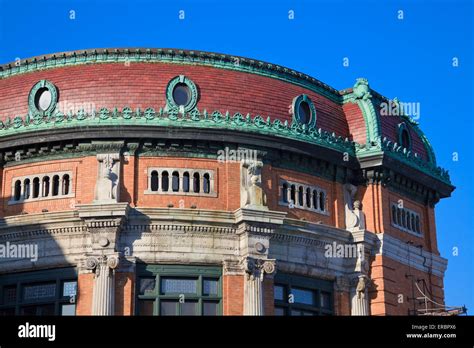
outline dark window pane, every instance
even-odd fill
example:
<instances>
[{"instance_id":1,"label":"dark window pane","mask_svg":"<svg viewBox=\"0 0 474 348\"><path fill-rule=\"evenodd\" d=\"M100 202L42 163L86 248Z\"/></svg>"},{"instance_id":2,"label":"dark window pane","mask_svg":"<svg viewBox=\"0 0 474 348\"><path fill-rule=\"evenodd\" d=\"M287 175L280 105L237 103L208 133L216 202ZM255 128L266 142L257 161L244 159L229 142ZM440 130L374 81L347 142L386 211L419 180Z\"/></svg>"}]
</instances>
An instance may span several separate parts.
<instances>
[{"instance_id":1,"label":"dark window pane","mask_svg":"<svg viewBox=\"0 0 474 348\"><path fill-rule=\"evenodd\" d=\"M73 316L75 315L75 311L76 307L75 304L63 304L61 308L61 315L64 316Z\"/></svg>"},{"instance_id":2,"label":"dark window pane","mask_svg":"<svg viewBox=\"0 0 474 348\"><path fill-rule=\"evenodd\" d=\"M183 174L183 191L185 192L189 192L190 183L190 179L188 171Z\"/></svg>"},{"instance_id":3,"label":"dark window pane","mask_svg":"<svg viewBox=\"0 0 474 348\"><path fill-rule=\"evenodd\" d=\"M192 316L197 315L197 302L195 301L185 301L185 302L180 304L181 306L181 315L183 315Z\"/></svg>"},{"instance_id":4,"label":"dark window pane","mask_svg":"<svg viewBox=\"0 0 474 348\"><path fill-rule=\"evenodd\" d=\"M185 83L179 83L174 87L173 92L173 99L175 103L179 106L184 106L188 104L190 100L191 96L189 88Z\"/></svg>"},{"instance_id":5,"label":"dark window pane","mask_svg":"<svg viewBox=\"0 0 474 348\"><path fill-rule=\"evenodd\" d=\"M139 304L139 310L138 315L143 316L152 316L153 314L153 312L154 300L139 300L138 306Z\"/></svg>"},{"instance_id":6,"label":"dark window pane","mask_svg":"<svg viewBox=\"0 0 474 348\"><path fill-rule=\"evenodd\" d=\"M55 315L55 305L53 304L48 304L46 305L28 306L21 308L21 315L44 316L47 315Z\"/></svg>"},{"instance_id":7,"label":"dark window pane","mask_svg":"<svg viewBox=\"0 0 474 348\"><path fill-rule=\"evenodd\" d=\"M218 293L218 280L214 279L204 279L203 286L203 294L206 295L217 295Z\"/></svg>"},{"instance_id":8,"label":"dark window pane","mask_svg":"<svg viewBox=\"0 0 474 348\"><path fill-rule=\"evenodd\" d=\"M284 308L279 307L275 307L274 311L274 315L277 316L284 316L286 315L285 310Z\"/></svg>"},{"instance_id":9,"label":"dark window pane","mask_svg":"<svg viewBox=\"0 0 474 348\"><path fill-rule=\"evenodd\" d=\"M144 294L148 291L152 292L155 288L156 279L154 278L142 278L140 279L139 294L142 295Z\"/></svg>"},{"instance_id":10,"label":"dark window pane","mask_svg":"<svg viewBox=\"0 0 474 348\"><path fill-rule=\"evenodd\" d=\"M309 123L311 115L310 108L308 103L303 101L299 104L298 113L298 119L300 123L305 124Z\"/></svg>"},{"instance_id":11,"label":"dark window pane","mask_svg":"<svg viewBox=\"0 0 474 348\"><path fill-rule=\"evenodd\" d=\"M173 192L178 192L179 190L179 173L177 172L173 172L172 177L172 188Z\"/></svg>"},{"instance_id":12,"label":"dark window pane","mask_svg":"<svg viewBox=\"0 0 474 348\"><path fill-rule=\"evenodd\" d=\"M54 283L49 283L47 284L42 284L25 286L24 289L23 296L24 300L34 300L39 299L50 298L55 297L56 293L56 284Z\"/></svg>"},{"instance_id":13,"label":"dark window pane","mask_svg":"<svg viewBox=\"0 0 474 348\"><path fill-rule=\"evenodd\" d=\"M279 285L275 285L274 288L274 298L275 300L279 300L283 301L284 299L284 287Z\"/></svg>"},{"instance_id":14,"label":"dark window pane","mask_svg":"<svg viewBox=\"0 0 474 348\"><path fill-rule=\"evenodd\" d=\"M326 308L331 308L331 298L330 294L325 292L321 292L320 301L321 299L321 307Z\"/></svg>"},{"instance_id":15,"label":"dark window pane","mask_svg":"<svg viewBox=\"0 0 474 348\"><path fill-rule=\"evenodd\" d=\"M177 308L178 301L170 300L162 300L160 304L160 315L165 316L173 316L178 315Z\"/></svg>"},{"instance_id":16,"label":"dark window pane","mask_svg":"<svg viewBox=\"0 0 474 348\"><path fill-rule=\"evenodd\" d=\"M162 278L161 287L161 293L164 294L193 294L197 293L197 279L171 278Z\"/></svg>"},{"instance_id":17,"label":"dark window pane","mask_svg":"<svg viewBox=\"0 0 474 348\"><path fill-rule=\"evenodd\" d=\"M17 296L16 287L15 285L13 286L4 287L3 292L3 302L4 304L15 303Z\"/></svg>"},{"instance_id":18,"label":"dark window pane","mask_svg":"<svg viewBox=\"0 0 474 348\"><path fill-rule=\"evenodd\" d=\"M203 301L203 315L211 316L215 316L217 315L218 307L218 302L205 301L204 303Z\"/></svg>"},{"instance_id":19,"label":"dark window pane","mask_svg":"<svg viewBox=\"0 0 474 348\"><path fill-rule=\"evenodd\" d=\"M302 311L294 309L292 310L291 311L291 316L302 316Z\"/></svg>"},{"instance_id":20,"label":"dark window pane","mask_svg":"<svg viewBox=\"0 0 474 348\"><path fill-rule=\"evenodd\" d=\"M0 316L10 316L15 315L15 308L2 308L4 309L0 309Z\"/></svg>"},{"instance_id":21,"label":"dark window pane","mask_svg":"<svg viewBox=\"0 0 474 348\"><path fill-rule=\"evenodd\" d=\"M159 185L159 180L157 171L153 171L151 174L151 191L158 191Z\"/></svg>"},{"instance_id":22,"label":"dark window pane","mask_svg":"<svg viewBox=\"0 0 474 348\"><path fill-rule=\"evenodd\" d=\"M303 289L293 288L292 293L294 297L294 303L299 303L311 305L314 305L314 292L310 290Z\"/></svg>"}]
</instances>

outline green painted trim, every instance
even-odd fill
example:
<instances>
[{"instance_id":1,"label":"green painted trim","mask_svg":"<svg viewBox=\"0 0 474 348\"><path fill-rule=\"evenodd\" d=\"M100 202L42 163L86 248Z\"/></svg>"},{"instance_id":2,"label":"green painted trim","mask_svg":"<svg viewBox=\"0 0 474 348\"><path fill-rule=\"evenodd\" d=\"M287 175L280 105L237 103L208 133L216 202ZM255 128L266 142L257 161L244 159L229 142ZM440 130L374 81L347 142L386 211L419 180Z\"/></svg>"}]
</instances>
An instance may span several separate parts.
<instances>
[{"instance_id":1,"label":"green painted trim","mask_svg":"<svg viewBox=\"0 0 474 348\"><path fill-rule=\"evenodd\" d=\"M302 126L304 124L300 122L299 111L299 107L302 102L306 102L308 104L310 111L310 119L306 126L311 127L316 127L317 121L317 113L314 105L312 101L305 93L294 98L292 102L292 117L293 123L297 123Z\"/></svg>"},{"instance_id":2,"label":"green painted trim","mask_svg":"<svg viewBox=\"0 0 474 348\"><path fill-rule=\"evenodd\" d=\"M320 81L310 76L282 66L247 58L208 52L171 49L95 49L83 51L74 51L30 58L16 63L11 63L0 66L0 79L29 72L61 67L89 64L112 63L128 64L133 62L146 63L170 63L182 65L199 65L254 74L281 80L310 90L340 104L342 100L339 91Z\"/></svg>"},{"instance_id":3,"label":"green painted trim","mask_svg":"<svg viewBox=\"0 0 474 348\"><path fill-rule=\"evenodd\" d=\"M195 84L192 80L187 77L183 75L180 75L170 80L166 88L166 93L167 107L168 109L181 107L175 103L173 95L174 88L180 83L184 83L189 89L191 93L190 99L187 104L183 106L184 112L188 112L195 108L199 97L197 88Z\"/></svg>"},{"instance_id":4,"label":"green painted trim","mask_svg":"<svg viewBox=\"0 0 474 348\"><path fill-rule=\"evenodd\" d=\"M356 154L359 159L379 154L389 156L422 172L430 176L447 184L452 185L448 171L431 162L425 161L414 153L405 149L398 144L390 141L385 137L381 140L379 139L371 146L361 146L356 143Z\"/></svg>"},{"instance_id":5,"label":"green painted trim","mask_svg":"<svg viewBox=\"0 0 474 348\"><path fill-rule=\"evenodd\" d=\"M357 104L362 112L366 127L366 144L369 145L377 141L381 136L381 128L380 121L374 106L372 99L371 89L370 88L367 79L362 78L358 78L353 88L352 93L345 94L343 97L343 103L351 102Z\"/></svg>"},{"instance_id":6,"label":"green painted trim","mask_svg":"<svg viewBox=\"0 0 474 348\"><path fill-rule=\"evenodd\" d=\"M110 110L102 107L97 114L95 110L89 114L82 110L75 114L69 113L65 115L59 111L54 114L43 116L39 114L14 117L13 121L8 117L4 122L0 120L0 138L8 136L43 130L50 130L58 128L84 128L104 125L121 127L129 125L134 125L185 128L226 129L286 138L309 143L327 148L354 156L354 143L348 140L327 131L295 123L281 122L278 118L272 121L269 116L265 119L259 115L252 117L248 113L245 117L240 113L235 113L232 117L228 111L224 114L218 111L208 114L206 110L202 113L196 108L188 113L180 111L176 108L171 108L166 111L162 109L157 113L153 108L148 108L143 111L138 108L134 111L125 106L120 113L117 108Z\"/></svg>"},{"instance_id":7,"label":"green painted trim","mask_svg":"<svg viewBox=\"0 0 474 348\"><path fill-rule=\"evenodd\" d=\"M43 116L53 113L56 107L58 100L58 91L55 85L49 81L45 80L41 80L35 84L32 88L29 93L28 100L28 105L29 113L39 114ZM35 101L37 92L42 88L46 88L51 94L51 103L46 110L41 110L37 108Z\"/></svg>"}]
</instances>

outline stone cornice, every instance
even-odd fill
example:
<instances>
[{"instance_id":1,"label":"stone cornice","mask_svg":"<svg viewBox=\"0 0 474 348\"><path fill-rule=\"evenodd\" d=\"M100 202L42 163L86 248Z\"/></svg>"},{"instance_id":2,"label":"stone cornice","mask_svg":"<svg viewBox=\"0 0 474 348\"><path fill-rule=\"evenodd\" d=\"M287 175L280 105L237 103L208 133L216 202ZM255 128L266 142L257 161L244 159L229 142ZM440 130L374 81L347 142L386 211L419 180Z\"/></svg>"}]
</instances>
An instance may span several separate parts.
<instances>
[{"instance_id":1,"label":"stone cornice","mask_svg":"<svg viewBox=\"0 0 474 348\"><path fill-rule=\"evenodd\" d=\"M167 63L183 65L199 65L259 75L277 79L307 88L340 104L341 98L339 91L316 79L300 72L282 66L261 61L242 57L201 51L170 49L145 49L141 48L115 49L93 49L81 51L75 51L52 54L34 57L0 66L0 79L24 73L69 66L106 63L120 63L120 64L137 62L144 63Z\"/></svg>"},{"instance_id":2,"label":"stone cornice","mask_svg":"<svg viewBox=\"0 0 474 348\"><path fill-rule=\"evenodd\" d=\"M409 245L385 233L377 234L376 235L379 240L379 245L377 253L385 257L387 257L402 264L412 267L427 273L431 273L436 276L443 278L447 267L447 259L434 254L411 245Z\"/></svg>"}]
</instances>

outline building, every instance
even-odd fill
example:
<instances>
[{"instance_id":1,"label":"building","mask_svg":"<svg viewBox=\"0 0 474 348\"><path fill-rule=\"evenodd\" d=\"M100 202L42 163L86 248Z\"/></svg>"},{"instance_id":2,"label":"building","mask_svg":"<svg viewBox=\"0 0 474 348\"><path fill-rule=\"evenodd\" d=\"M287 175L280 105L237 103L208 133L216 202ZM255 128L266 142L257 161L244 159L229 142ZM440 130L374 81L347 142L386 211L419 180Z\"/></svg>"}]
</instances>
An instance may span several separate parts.
<instances>
[{"instance_id":1,"label":"building","mask_svg":"<svg viewBox=\"0 0 474 348\"><path fill-rule=\"evenodd\" d=\"M434 205L454 191L447 172L438 166L431 145L403 103L389 99L372 90L365 79L357 79L353 87L339 91L307 75L277 65L245 58L204 52L162 49L102 49L46 55L2 66L0 72L1 221L0 226L0 313L6 315L91 315L402 315L423 313L420 291L437 303L444 304L443 277L448 262L439 255L436 238Z\"/></svg>"}]
</instances>

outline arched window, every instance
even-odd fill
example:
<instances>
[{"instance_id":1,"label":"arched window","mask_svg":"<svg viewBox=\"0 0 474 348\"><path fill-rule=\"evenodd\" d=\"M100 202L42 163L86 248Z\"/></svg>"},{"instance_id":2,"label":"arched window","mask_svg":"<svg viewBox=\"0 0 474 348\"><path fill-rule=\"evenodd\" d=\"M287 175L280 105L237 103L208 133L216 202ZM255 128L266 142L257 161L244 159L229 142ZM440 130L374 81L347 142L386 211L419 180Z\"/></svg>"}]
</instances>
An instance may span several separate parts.
<instances>
[{"instance_id":1,"label":"arched window","mask_svg":"<svg viewBox=\"0 0 474 348\"><path fill-rule=\"evenodd\" d=\"M306 190L306 205L309 209L311 206L311 190L312 189L308 188Z\"/></svg>"},{"instance_id":2,"label":"arched window","mask_svg":"<svg viewBox=\"0 0 474 348\"><path fill-rule=\"evenodd\" d=\"M402 209L402 225L405 229L406 227L406 213L404 209Z\"/></svg>"},{"instance_id":3,"label":"arched window","mask_svg":"<svg viewBox=\"0 0 474 348\"><path fill-rule=\"evenodd\" d=\"M290 193L291 203L295 204L296 200L296 189L295 185L291 185L291 191Z\"/></svg>"},{"instance_id":4,"label":"arched window","mask_svg":"<svg viewBox=\"0 0 474 348\"><path fill-rule=\"evenodd\" d=\"M193 192L195 193L199 193L200 191L200 174L196 172L196 173L193 174Z\"/></svg>"},{"instance_id":5,"label":"arched window","mask_svg":"<svg viewBox=\"0 0 474 348\"><path fill-rule=\"evenodd\" d=\"M416 231L415 215L413 213L411 216L411 229L412 231Z\"/></svg>"},{"instance_id":6,"label":"arched window","mask_svg":"<svg viewBox=\"0 0 474 348\"><path fill-rule=\"evenodd\" d=\"M411 150L411 138L407 124L404 122L399 124L398 135L398 141L401 146L409 151Z\"/></svg>"},{"instance_id":7,"label":"arched window","mask_svg":"<svg viewBox=\"0 0 474 348\"><path fill-rule=\"evenodd\" d=\"M415 219L416 227L416 232L421 233L420 225L420 221L419 216L416 216L416 221Z\"/></svg>"},{"instance_id":8,"label":"arched window","mask_svg":"<svg viewBox=\"0 0 474 348\"><path fill-rule=\"evenodd\" d=\"M150 184L151 188L150 186L151 191L158 191L159 185L159 179L158 172L156 171L152 171L151 173Z\"/></svg>"},{"instance_id":9,"label":"arched window","mask_svg":"<svg viewBox=\"0 0 474 348\"><path fill-rule=\"evenodd\" d=\"M410 145L410 139L408 131L405 128L401 133L401 139L402 143L401 144L403 148L405 148L409 149Z\"/></svg>"},{"instance_id":10,"label":"arched window","mask_svg":"<svg viewBox=\"0 0 474 348\"><path fill-rule=\"evenodd\" d=\"M42 197L46 197L49 196L50 188L50 178L48 176L44 176L46 177L43 177L42 186Z\"/></svg>"},{"instance_id":11,"label":"arched window","mask_svg":"<svg viewBox=\"0 0 474 348\"><path fill-rule=\"evenodd\" d=\"M401 208L397 208L397 222L398 226L401 226L402 224L402 210Z\"/></svg>"},{"instance_id":12,"label":"arched window","mask_svg":"<svg viewBox=\"0 0 474 348\"><path fill-rule=\"evenodd\" d=\"M30 178L29 180L28 178L24 180L24 199L29 199L30 197L30 189L31 191Z\"/></svg>"},{"instance_id":13,"label":"arched window","mask_svg":"<svg viewBox=\"0 0 474 348\"><path fill-rule=\"evenodd\" d=\"M67 195L69 194L70 186L70 178L68 174L64 174L62 178L62 195Z\"/></svg>"},{"instance_id":14,"label":"arched window","mask_svg":"<svg viewBox=\"0 0 474 348\"><path fill-rule=\"evenodd\" d=\"M326 201L325 193L321 191L320 193L319 202L319 206L321 211L325 211L325 199Z\"/></svg>"},{"instance_id":15,"label":"arched window","mask_svg":"<svg viewBox=\"0 0 474 348\"><path fill-rule=\"evenodd\" d=\"M185 192L189 192L190 188L190 177L189 172L184 172L183 177L183 191Z\"/></svg>"},{"instance_id":16,"label":"arched window","mask_svg":"<svg viewBox=\"0 0 474 348\"><path fill-rule=\"evenodd\" d=\"M52 188L52 194L53 196L57 196L59 193L59 177L60 176L56 175L54 177L53 175Z\"/></svg>"},{"instance_id":17,"label":"arched window","mask_svg":"<svg viewBox=\"0 0 474 348\"><path fill-rule=\"evenodd\" d=\"M39 196L40 188L40 179L37 177L36 176L33 180L33 198L37 198Z\"/></svg>"},{"instance_id":18,"label":"arched window","mask_svg":"<svg viewBox=\"0 0 474 348\"><path fill-rule=\"evenodd\" d=\"M288 185L287 183L283 183L282 188L282 193L281 191L282 198L282 202L287 203L288 203Z\"/></svg>"},{"instance_id":19,"label":"arched window","mask_svg":"<svg viewBox=\"0 0 474 348\"><path fill-rule=\"evenodd\" d=\"M208 173L205 173L203 176L203 187L204 193L210 193L210 177Z\"/></svg>"},{"instance_id":20,"label":"arched window","mask_svg":"<svg viewBox=\"0 0 474 348\"><path fill-rule=\"evenodd\" d=\"M14 200L16 201L20 200L21 194L21 182L20 180L16 180L14 186Z\"/></svg>"},{"instance_id":21,"label":"arched window","mask_svg":"<svg viewBox=\"0 0 474 348\"><path fill-rule=\"evenodd\" d=\"M298 202L299 206L303 206L303 200L304 190L302 186L300 186L298 190Z\"/></svg>"},{"instance_id":22,"label":"arched window","mask_svg":"<svg viewBox=\"0 0 474 348\"><path fill-rule=\"evenodd\" d=\"M312 202L313 204L313 209L318 209L318 192L317 190L313 190Z\"/></svg>"},{"instance_id":23,"label":"arched window","mask_svg":"<svg viewBox=\"0 0 474 348\"><path fill-rule=\"evenodd\" d=\"M162 179L161 177L162 182L161 184L162 190L163 192L167 192L169 188L169 175L167 171L163 171L165 172L162 172Z\"/></svg>"},{"instance_id":24,"label":"arched window","mask_svg":"<svg viewBox=\"0 0 474 348\"><path fill-rule=\"evenodd\" d=\"M176 171L175 170L172 174L172 191L174 192L178 192L179 190L179 173Z\"/></svg>"},{"instance_id":25,"label":"arched window","mask_svg":"<svg viewBox=\"0 0 474 348\"><path fill-rule=\"evenodd\" d=\"M395 206L393 204L392 209L392 218L393 224L398 225L397 212L397 210Z\"/></svg>"}]
</instances>

